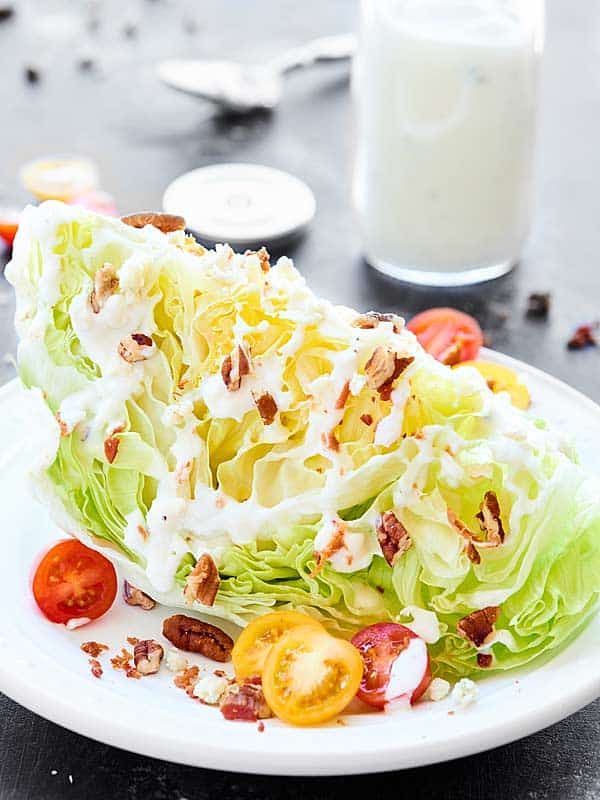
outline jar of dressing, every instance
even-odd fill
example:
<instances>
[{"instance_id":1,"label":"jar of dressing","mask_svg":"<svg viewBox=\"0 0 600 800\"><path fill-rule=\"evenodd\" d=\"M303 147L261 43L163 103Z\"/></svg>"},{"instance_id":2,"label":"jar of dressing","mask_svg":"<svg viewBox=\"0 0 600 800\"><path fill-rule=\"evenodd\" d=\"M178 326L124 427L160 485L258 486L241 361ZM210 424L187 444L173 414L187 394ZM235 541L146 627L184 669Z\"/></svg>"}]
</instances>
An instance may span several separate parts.
<instances>
[{"instance_id":1,"label":"jar of dressing","mask_svg":"<svg viewBox=\"0 0 600 800\"><path fill-rule=\"evenodd\" d=\"M369 264L388 275L419 284L444 286L469 284L496 277L510 270L519 259L532 219L539 60L543 46L544 0L362 0L359 46L354 65L353 92L357 121L354 199L360 225L363 251Z\"/></svg>"}]
</instances>

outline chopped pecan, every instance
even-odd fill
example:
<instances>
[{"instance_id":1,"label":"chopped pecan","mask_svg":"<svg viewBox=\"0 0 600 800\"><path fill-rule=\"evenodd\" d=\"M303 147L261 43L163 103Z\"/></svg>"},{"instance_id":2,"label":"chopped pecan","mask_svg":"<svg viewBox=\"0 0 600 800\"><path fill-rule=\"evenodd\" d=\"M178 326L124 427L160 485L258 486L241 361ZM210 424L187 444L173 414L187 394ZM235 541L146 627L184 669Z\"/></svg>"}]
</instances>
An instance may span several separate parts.
<instances>
[{"instance_id":1,"label":"chopped pecan","mask_svg":"<svg viewBox=\"0 0 600 800\"><path fill-rule=\"evenodd\" d=\"M271 717L272 713L265 699L261 686L247 683L239 684L234 682L225 692L220 702L220 709L225 719L232 720L255 721Z\"/></svg>"},{"instance_id":2,"label":"chopped pecan","mask_svg":"<svg viewBox=\"0 0 600 800\"><path fill-rule=\"evenodd\" d=\"M111 664L114 670L123 670L125 673L127 678L135 679L139 679L142 677L142 673L140 672L130 663L133 658L133 654L125 648L121 648L121 653L111 659Z\"/></svg>"},{"instance_id":3,"label":"chopped pecan","mask_svg":"<svg viewBox=\"0 0 600 800\"><path fill-rule=\"evenodd\" d=\"M103 652L109 649L108 645L103 644L95 641L87 641L89 642L84 642L80 645L80 649L85 653L95 659Z\"/></svg>"},{"instance_id":4,"label":"chopped pecan","mask_svg":"<svg viewBox=\"0 0 600 800\"><path fill-rule=\"evenodd\" d=\"M467 541L465 551L467 556L472 563L477 565L481 563L481 557L477 549L471 541Z\"/></svg>"},{"instance_id":5,"label":"chopped pecan","mask_svg":"<svg viewBox=\"0 0 600 800\"><path fill-rule=\"evenodd\" d=\"M457 633L477 647L481 647L494 630L494 626L500 614L500 607L496 606L489 606L479 610L475 611L461 619L456 626Z\"/></svg>"},{"instance_id":6,"label":"chopped pecan","mask_svg":"<svg viewBox=\"0 0 600 800\"><path fill-rule=\"evenodd\" d=\"M104 453L107 460L109 464L113 463L117 455L119 446L119 438L113 435L111 435L104 440Z\"/></svg>"},{"instance_id":7,"label":"chopped pecan","mask_svg":"<svg viewBox=\"0 0 600 800\"><path fill-rule=\"evenodd\" d=\"M393 566L403 554L411 548L412 541L407 530L392 511L387 511L378 517L376 528L377 538L379 543L384 557L389 564Z\"/></svg>"},{"instance_id":8,"label":"chopped pecan","mask_svg":"<svg viewBox=\"0 0 600 800\"><path fill-rule=\"evenodd\" d=\"M135 363L147 359L149 355L147 348L151 348L153 344L152 338L142 333L134 333L127 336L119 342L118 349L119 354L127 363Z\"/></svg>"},{"instance_id":9,"label":"chopped pecan","mask_svg":"<svg viewBox=\"0 0 600 800\"><path fill-rule=\"evenodd\" d=\"M138 588L129 583L127 580L124 580L123 587L123 596L127 604L131 606L138 606L145 610L150 610L155 607L156 603L152 598Z\"/></svg>"},{"instance_id":10,"label":"chopped pecan","mask_svg":"<svg viewBox=\"0 0 600 800\"><path fill-rule=\"evenodd\" d=\"M528 303L526 311L526 316L533 317L543 318L547 317L550 309L551 299L551 294L548 292L532 292L528 298Z\"/></svg>"},{"instance_id":11,"label":"chopped pecan","mask_svg":"<svg viewBox=\"0 0 600 800\"><path fill-rule=\"evenodd\" d=\"M333 533L329 541L323 550L314 552L313 555L316 561L316 565L309 577L314 577L320 573L324 566L326 561L339 551L344 548L345 544L344 536L346 527L342 522L335 521L333 525Z\"/></svg>"},{"instance_id":12,"label":"chopped pecan","mask_svg":"<svg viewBox=\"0 0 600 800\"><path fill-rule=\"evenodd\" d=\"M237 345L230 355L226 356L221 365L221 375L224 383L228 391L238 391L243 377L251 373L251 364L250 357L243 346Z\"/></svg>"},{"instance_id":13,"label":"chopped pecan","mask_svg":"<svg viewBox=\"0 0 600 800\"><path fill-rule=\"evenodd\" d=\"M134 649L134 661L136 669L143 675L148 675L158 673L164 654L164 649L157 641L151 639L147 640L141 640L136 643Z\"/></svg>"},{"instance_id":14,"label":"chopped pecan","mask_svg":"<svg viewBox=\"0 0 600 800\"><path fill-rule=\"evenodd\" d=\"M217 627L194 618L179 614L163 620L163 635L176 647L181 650L199 653L213 660L220 662L225 662L230 660L233 644L233 640L223 631Z\"/></svg>"},{"instance_id":15,"label":"chopped pecan","mask_svg":"<svg viewBox=\"0 0 600 800\"><path fill-rule=\"evenodd\" d=\"M394 373L396 356L394 352L382 346L377 346L365 366L365 373L367 377L367 385L372 389L377 390L389 381Z\"/></svg>"},{"instance_id":16,"label":"chopped pecan","mask_svg":"<svg viewBox=\"0 0 600 800\"><path fill-rule=\"evenodd\" d=\"M206 606L213 606L220 584L220 579L217 567L212 557L208 554L205 554L200 557L195 566L188 576L184 590L184 596L188 604L192 604L197 601Z\"/></svg>"},{"instance_id":17,"label":"chopped pecan","mask_svg":"<svg viewBox=\"0 0 600 800\"><path fill-rule=\"evenodd\" d=\"M263 246L257 251L250 250L246 250L244 254L246 256L253 255L257 255L260 263L261 268L263 272L269 272L270 268L270 255L267 249Z\"/></svg>"},{"instance_id":18,"label":"chopped pecan","mask_svg":"<svg viewBox=\"0 0 600 800\"><path fill-rule=\"evenodd\" d=\"M487 534L487 543L499 545L504 542L505 537L498 500L496 494L492 491L487 491L480 506L480 510L476 517L478 519L481 530Z\"/></svg>"},{"instance_id":19,"label":"chopped pecan","mask_svg":"<svg viewBox=\"0 0 600 800\"><path fill-rule=\"evenodd\" d=\"M103 672L102 666L100 662L97 658L90 658L89 663L91 670L92 675L99 680L102 676Z\"/></svg>"},{"instance_id":20,"label":"chopped pecan","mask_svg":"<svg viewBox=\"0 0 600 800\"><path fill-rule=\"evenodd\" d=\"M371 414L365 413L360 416L361 421L366 425L370 427L373 423L373 418Z\"/></svg>"},{"instance_id":21,"label":"chopped pecan","mask_svg":"<svg viewBox=\"0 0 600 800\"><path fill-rule=\"evenodd\" d=\"M444 364L448 366L453 366L461 362L462 358L462 348L460 342L454 342L445 349L438 359Z\"/></svg>"},{"instance_id":22,"label":"chopped pecan","mask_svg":"<svg viewBox=\"0 0 600 800\"><path fill-rule=\"evenodd\" d=\"M393 324L393 331L397 334L401 332L404 326L404 320L400 317L392 313L381 313L374 311L370 311L357 317L352 323L353 327L357 327L363 329L372 329L377 327L380 322L388 322Z\"/></svg>"},{"instance_id":23,"label":"chopped pecan","mask_svg":"<svg viewBox=\"0 0 600 800\"><path fill-rule=\"evenodd\" d=\"M90 296L90 303L94 313L98 314L105 304L108 298L116 292L119 286L119 280L116 272L113 266L109 263L105 262L102 268L96 271L94 278L94 287Z\"/></svg>"},{"instance_id":24,"label":"chopped pecan","mask_svg":"<svg viewBox=\"0 0 600 800\"><path fill-rule=\"evenodd\" d=\"M168 233L185 229L185 219L181 216L169 214L152 212L142 212L121 217L121 222L135 228L142 228L147 225L151 225L164 233Z\"/></svg>"},{"instance_id":25,"label":"chopped pecan","mask_svg":"<svg viewBox=\"0 0 600 800\"><path fill-rule=\"evenodd\" d=\"M350 392L350 381L346 380L338 397L336 400L334 407L337 410L342 410L345 406L349 396Z\"/></svg>"},{"instance_id":26,"label":"chopped pecan","mask_svg":"<svg viewBox=\"0 0 600 800\"><path fill-rule=\"evenodd\" d=\"M270 425L274 422L278 409L276 402L272 395L270 393L265 391L259 395L256 393L252 393L254 401L264 425Z\"/></svg>"},{"instance_id":27,"label":"chopped pecan","mask_svg":"<svg viewBox=\"0 0 600 800\"><path fill-rule=\"evenodd\" d=\"M598 343L593 332L598 327L598 323L592 325L586 324L579 326L567 344L568 349L572 350L581 349L590 346L596 346Z\"/></svg>"},{"instance_id":28,"label":"chopped pecan","mask_svg":"<svg viewBox=\"0 0 600 800\"><path fill-rule=\"evenodd\" d=\"M493 661L493 657L491 653L477 653L477 663L479 667L485 669L491 666Z\"/></svg>"}]
</instances>

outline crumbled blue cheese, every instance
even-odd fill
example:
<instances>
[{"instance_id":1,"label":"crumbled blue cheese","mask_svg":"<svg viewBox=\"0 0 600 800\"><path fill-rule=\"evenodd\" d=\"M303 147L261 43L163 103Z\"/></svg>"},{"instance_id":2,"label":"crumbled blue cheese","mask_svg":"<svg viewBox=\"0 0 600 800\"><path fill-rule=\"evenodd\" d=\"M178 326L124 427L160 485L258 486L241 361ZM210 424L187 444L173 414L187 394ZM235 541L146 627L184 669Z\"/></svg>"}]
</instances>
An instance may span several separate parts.
<instances>
[{"instance_id":1,"label":"crumbled blue cheese","mask_svg":"<svg viewBox=\"0 0 600 800\"><path fill-rule=\"evenodd\" d=\"M452 691L452 699L456 705L465 708L471 705L477 700L478 694L478 689L476 684L471 679L463 678L456 683Z\"/></svg>"},{"instance_id":2,"label":"crumbled blue cheese","mask_svg":"<svg viewBox=\"0 0 600 800\"><path fill-rule=\"evenodd\" d=\"M209 705L217 705L229 685L229 681L227 677L212 674L199 678L193 690L193 694L203 702Z\"/></svg>"},{"instance_id":3,"label":"crumbled blue cheese","mask_svg":"<svg viewBox=\"0 0 600 800\"><path fill-rule=\"evenodd\" d=\"M437 702L441 701L447 697L450 691L450 684L447 680L439 678L434 678L429 686L425 697L433 702Z\"/></svg>"},{"instance_id":4,"label":"crumbled blue cheese","mask_svg":"<svg viewBox=\"0 0 600 800\"><path fill-rule=\"evenodd\" d=\"M189 667L189 662L182 652L175 649L172 649L167 652L165 662L168 669L173 672L183 671Z\"/></svg>"}]
</instances>

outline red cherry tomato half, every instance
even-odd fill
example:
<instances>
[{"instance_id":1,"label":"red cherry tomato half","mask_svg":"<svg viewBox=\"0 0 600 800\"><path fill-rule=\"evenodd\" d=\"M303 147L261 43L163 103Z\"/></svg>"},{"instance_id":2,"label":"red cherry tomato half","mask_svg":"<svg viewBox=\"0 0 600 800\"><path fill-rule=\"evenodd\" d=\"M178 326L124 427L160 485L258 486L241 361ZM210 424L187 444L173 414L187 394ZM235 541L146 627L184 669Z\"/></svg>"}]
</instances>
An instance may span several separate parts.
<instances>
[{"instance_id":1,"label":"red cherry tomato half","mask_svg":"<svg viewBox=\"0 0 600 800\"><path fill-rule=\"evenodd\" d=\"M35 600L42 613L52 622L66 624L69 620L82 618L95 619L104 614L112 605L117 593L117 578L115 570L111 562L98 552L87 547L77 540L69 539L59 542L50 548L42 558L34 574L32 587Z\"/></svg>"},{"instance_id":2,"label":"red cherry tomato half","mask_svg":"<svg viewBox=\"0 0 600 800\"><path fill-rule=\"evenodd\" d=\"M363 678L357 695L365 703L378 708L383 708L387 703L405 697L409 699L411 704L416 702L426 690L432 680L428 650L425 641L403 625L391 623L377 623L366 628L355 635L351 641L361 654L364 666Z\"/></svg>"},{"instance_id":3,"label":"red cherry tomato half","mask_svg":"<svg viewBox=\"0 0 600 800\"><path fill-rule=\"evenodd\" d=\"M451 365L467 360L476 360L483 342L483 337L481 329L477 321L469 315L452 308L432 308L417 315L407 324L407 328L414 333L423 348L437 359L443 363Z\"/></svg>"},{"instance_id":4,"label":"red cherry tomato half","mask_svg":"<svg viewBox=\"0 0 600 800\"><path fill-rule=\"evenodd\" d=\"M12 247L13 242L18 228L20 213L17 209L9 208L0 208L0 237L6 243L7 247Z\"/></svg>"}]
</instances>

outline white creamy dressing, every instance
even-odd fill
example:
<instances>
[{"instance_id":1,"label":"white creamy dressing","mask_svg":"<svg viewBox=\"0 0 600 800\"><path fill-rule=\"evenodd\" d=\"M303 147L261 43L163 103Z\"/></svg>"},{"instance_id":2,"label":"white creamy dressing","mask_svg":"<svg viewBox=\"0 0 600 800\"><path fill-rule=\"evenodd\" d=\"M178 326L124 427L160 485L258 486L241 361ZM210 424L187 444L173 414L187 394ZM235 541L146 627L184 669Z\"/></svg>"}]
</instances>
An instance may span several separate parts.
<instances>
[{"instance_id":1,"label":"white creamy dressing","mask_svg":"<svg viewBox=\"0 0 600 800\"><path fill-rule=\"evenodd\" d=\"M397 658L393 661L385 694L386 702L396 701L408 695L409 698L421 682L425 674L428 660L428 654L426 642L419 638L410 639L408 646L400 652Z\"/></svg>"},{"instance_id":2,"label":"white creamy dressing","mask_svg":"<svg viewBox=\"0 0 600 800\"><path fill-rule=\"evenodd\" d=\"M338 517L339 499L355 471L345 455L328 446L326 439L345 415L335 404L347 383L355 396L365 389L364 365L377 345L392 347L400 356L414 356L415 362L401 375L391 397L390 413L378 424L376 443L388 447L399 440L411 373L423 366L447 380L448 371L420 349L413 335L405 330L396 335L388 322L368 330L351 326L356 313L315 298L289 260L283 258L265 275L262 300L265 310L294 321L295 331L280 352L255 361L253 375L244 376L239 392L228 392L218 371L163 410L163 421L176 434L171 449L177 468L159 471L158 492L145 521L138 512L127 520L125 543L145 560L147 577L156 590L167 592L173 588L175 571L185 553L211 553L217 560L230 543L245 544L311 514L312 522L321 518L322 524L315 540L315 550L326 550L338 522L344 526L344 544L329 559L339 572L353 572L366 567L380 550L374 531L375 509L371 509L360 522L342 524ZM192 499L181 497L177 471L203 453L192 404L202 398L214 418L240 419L255 406L252 391L265 390L273 395L281 412L290 406L280 384L284 368L300 346L309 325L318 325L323 335L347 342L346 349L327 353L333 369L302 386L311 399L311 411L303 439L290 452L297 464L320 453L331 462L322 486L282 500L273 507L263 506L254 494L242 503L198 481ZM119 293L109 299L98 315L93 313L89 300L91 281L72 302L70 314L83 351L99 365L103 375L83 391L70 396L61 404L60 416L70 429L85 420L110 432L123 421L124 405L154 373L158 359L151 352L148 359L131 365L118 356L118 342L133 331L154 334L153 310L156 299L146 295L162 260L173 262L193 281L193 273L201 268L232 287L245 279L245 269L256 268L256 256L237 256L225 245L198 258L169 243L179 241L177 233L168 238L153 228L140 232L106 220L94 235L93 252L118 239L136 251L119 269ZM407 448L406 469L393 489L394 506L400 508L418 506L431 462L439 457L443 479L458 485L468 474L469 465L461 463L462 437L443 426L430 426L417 437L409 437L398 446L400 454ZM536 430L526 418L493 397L476 371L461 377L483 396L485 415L505 434L488 442L492 459L504 459L539 471L534 445L545 451L548 433ZM47 318L50 300L59 296L59 275L54 259L45 251L43 263L52 265L41 275L39 300L17 291L21 337L38 335L34 311L39 301L39 318ZM81 220L81 210L49 202L39 209L25 211L22 224L24 240L39 240L49 251L58 224L74 219ZM535 504L519 492L508 524L518 530L521 517ZM434 621L412 611L414 629L432 641ZM27 255L18 249L8 275L19 288L25 279L19 274ZM278 420L263 429L262 442L280 442L286 434ZM239 344L252 328L238 319L234 332ZM452 454L442 451L441 436ZM397 458L398 451L376 459ZM254 329L265 330L263 320ZM58 426L52 425L56 443Z\"/></svg>"},{"instance_id":3,"label":"white creamy dressing","mask_svg":"<svg viewBox=\"0 0 600 800\"><path fill-rule=\"evenodd\" d=\"M514 259L520 253L531 219L539 54L537 0L525 3L508 0L363 0L362 27L354 74L354 91L358 120L358 145L355 192L366 256L373 261L440 272L487 266Z\"/></svg>"}]
</instances>

